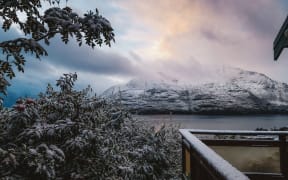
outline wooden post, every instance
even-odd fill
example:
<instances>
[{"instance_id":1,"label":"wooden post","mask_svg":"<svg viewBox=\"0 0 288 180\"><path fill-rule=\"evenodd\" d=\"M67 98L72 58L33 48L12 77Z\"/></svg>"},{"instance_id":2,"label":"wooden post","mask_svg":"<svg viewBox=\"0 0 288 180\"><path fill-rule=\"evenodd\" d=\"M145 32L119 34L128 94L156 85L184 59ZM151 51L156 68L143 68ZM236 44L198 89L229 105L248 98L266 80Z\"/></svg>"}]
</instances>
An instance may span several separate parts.
<instances>
[{"instance_id":1,"label":"wooden post","mask_svg":"<svg viewBox=\"0 0 288 180\"><path fill-rule=\"evenodd\" d=\"M195 156L194 158L195 154L193 154L192 149L190 149L190 172L191 180L197 180L198 178L198 171L199 165L198 167L198 162L195 158Z\"/></svg>"},{"instance_id":2,"label":"wooden post","mask_svg":"<svg viewBox=\"0 0 288 180\"><path fill-rule=\"evenodd\" d=\"M182 168L183 176L185 176L186 167L185 163L186 165L185 156L185 146L184 139L182 136Z\"/></svg>"},{"instance_id":3,"label":"wooden post","mask_svg":"<svg viewBox=\"0 0 288 180\"><path fill-rule=\"evenodd\" d=\"M190 164L191 162L190 157L191 159L190 152L190 146L188 142L183 137L182 142L182 163L183 179L187 179L189 176L191 172L191 168Z\"/></svg>"},{"instance_id":4,"label":"wooden post","mask_svg":"<svg viewBox=\"0 0 288 180\"><path fill-rule=\"evenodd\" d=\"M279 135L280 145L280 167L281 173L286 177L284 178L288 178L288 169L287 148L286 139L286 135Z\"/></svg>"}]
</instances>

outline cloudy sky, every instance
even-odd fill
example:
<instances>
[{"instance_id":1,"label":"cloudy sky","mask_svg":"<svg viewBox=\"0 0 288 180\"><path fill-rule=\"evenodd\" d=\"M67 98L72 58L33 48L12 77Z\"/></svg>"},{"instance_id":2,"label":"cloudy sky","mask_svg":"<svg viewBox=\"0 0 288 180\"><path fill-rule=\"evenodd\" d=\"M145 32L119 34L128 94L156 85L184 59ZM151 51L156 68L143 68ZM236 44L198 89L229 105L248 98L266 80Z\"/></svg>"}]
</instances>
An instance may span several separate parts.
<instances>
[{"instance_id":1,"label":"cloudy sky","mask_svg":"<svg viewBox=\"0 0 288 180\"><path fill-rule=\"evenodd\" d=\"M194 81L201 81L201 77L207 75L209 70L219 66L236 67L248 70L264 73L273 79L288 83L288 50L283 53L278 61L273 61L273 41L277 33L288 13L288 5L287 0L259 0L255 1L247 0L149 0L143 1L139 0L69 0L67 5L82 14L90 10L99 9L100 13L110 21L115 31L116 41L111 48L104 47L92 49L84 46L80 48L72 41L66 46L59 39L55 39L47 49L49 56L39 61L29 57L24 74L19 74L12 82L6 102L13 100L17 96L28 96L38 94L38 92L45 89L47 83L53 83L61 74L69 72L77 72L79 77L77 87L82 88L90 84L98 94L112 85L126 82L131 79L138 77L151 77L160 72L170 77ZM1 40L17 37L19 33L15 28L8 33L1 32Z\"/></svg>"}]
</instances>

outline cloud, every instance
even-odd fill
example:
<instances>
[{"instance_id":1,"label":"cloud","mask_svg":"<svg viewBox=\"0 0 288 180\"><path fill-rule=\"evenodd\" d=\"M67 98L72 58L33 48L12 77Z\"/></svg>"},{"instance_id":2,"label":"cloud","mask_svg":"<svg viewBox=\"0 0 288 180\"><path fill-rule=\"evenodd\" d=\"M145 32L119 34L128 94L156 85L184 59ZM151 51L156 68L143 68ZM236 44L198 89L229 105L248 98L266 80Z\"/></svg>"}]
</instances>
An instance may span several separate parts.
<instances>
[{"instance_id":1,"label":"cloud","mask_svg":"<svg viewBox=\"0 0 288 180\"><path fill-rule=\"evenodd\" d=\"M203 0L202 3L209 7L209 9L215 13L220 14L221 17L225 17L232 20L235 20L235 24L240 24L247 31L255 32L253 34L263 37L268 37L275 32L275 28L278 29L278 24L282 22L281 18L277 18L283 16L282 4L278 2L267 0L252 1L246 0L239 1L211 0Z\"/></svg>"},{"instance_id":2,"label":"cloud","mask_svg":"<svg viewBox=\"0 0 288 180\"><path fill-rule=\"evenodd\" d=\"M108 50L106 51L102 50L97 46L94 50L90 47L86 46L79 47L76 43L72 41L66 45L59 40L54 40L47 49L49 54L47 60L53 64L59 66L71 69L71 70L78 71L88 72L97 74L114 75L121 75L125 76L134 74L135 73L133 65L129 59L122 55L112 50Z\"/></svg>"},{"instance_id":3,"label":"cloud","mask_svg":"<svg viewBox=\"0 0 288 180\"><path fill-rule=\"evenodd\" d=\"M142 61L142 59L139 55L132 51L129 52L129 53L131 57L133 60Z\"/></svg>"},{"instance_id":4,"label":"cloud","mask_svg":"<svg viewBox=\"0 0 288 180\"><path fill-rule=\"evenodd\" d=\"M161 63L165 66L178 67L178 71L182 72L185 67L191 67L191 71L197 70L190 58L193 57L206 66L220 65L233 66L256 71L271 75L278 71L285 74L281 66L286 62L280 62L276 65L273 61L273 51L272 44L277 33L286 16L287 8L283 8L284 0L279 1L263 0L255 1L245 0L241 1L233 0L229 1L225 0L160 0L156 1L150 0L137 2L133 0L119 1L114 0L113 2L122 8L125 13L130 14L130 20L133 25L135 30L143 26L150 30L142 30L142 37L146 38L141 40L145 47L136 47L133 51L147 62L151 59L150 65L156 73L159 67L154 63ZM179 62L186 65L183 67L179 67ZM275 79L282 79L279 74ZM132 28L129 32L134 32Z\"/></svg>"},{"instance_id":5,"label":"cloud","mask_svg":"<svg viewBox=\"0 0 288 180\"><path fill-rule=\"evenodd\" d=\"M266 0L260 0L256 2L252 2L248 0L238 1L214 0L164 0L154 1L150 0L138 2L131 0L124 1L115 1L129 13L134 15L130 17L134 24L145 24L145 26L158 32L158 41L162 41L163 51L168 47L173 47L173 45L167 45L167 43L179 45L177 39L182 38L183 35L193 43L193 39L203 36L207 36L208 31L210 36L215 34L214 41L216 36L221 35L217 39L222 37L225 39L243 40L237 37L238 34L249 36L261 35L261 38L271 36L279 26L282 21L281 18L275 18L283 15L281 4L274 1ZM205 30L203 34L199 33L203 29Z\"/></svg>"}]
</instances>

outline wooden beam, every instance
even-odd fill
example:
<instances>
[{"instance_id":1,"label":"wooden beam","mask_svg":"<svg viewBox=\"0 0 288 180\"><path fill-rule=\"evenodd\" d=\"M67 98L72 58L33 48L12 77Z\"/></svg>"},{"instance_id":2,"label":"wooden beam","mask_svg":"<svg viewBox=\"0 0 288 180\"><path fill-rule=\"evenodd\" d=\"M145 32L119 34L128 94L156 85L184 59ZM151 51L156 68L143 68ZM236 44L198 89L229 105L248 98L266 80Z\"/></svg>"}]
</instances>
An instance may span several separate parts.
<instances>
[{"instance_id":1,"label":"wooden beam","mask_svg":"<svg viewBox=\"0 0 288 180\"><path fill-rule=\"evenodd\" d=\"M284 48L287 48L288 46L288 39L285 34L286 34L288 33L284 33L288 30L288 15L284 22L274 41L273 45L274 51L274 60L277 60L279 57Z\"/></svg>"},{"instance_id":2,"label":"wooden beam","mask_svg":"<svg viewBox=\"0 0 288 180\"><path fill-rule=\"evenodd\" d=\"M222 139L224 140L218 139L199 139L207 145L210 146L237 146L254 147L279 147L280 145L280 141L272 140L246 140L228 139Z\"/></svg>"}]
</instances>

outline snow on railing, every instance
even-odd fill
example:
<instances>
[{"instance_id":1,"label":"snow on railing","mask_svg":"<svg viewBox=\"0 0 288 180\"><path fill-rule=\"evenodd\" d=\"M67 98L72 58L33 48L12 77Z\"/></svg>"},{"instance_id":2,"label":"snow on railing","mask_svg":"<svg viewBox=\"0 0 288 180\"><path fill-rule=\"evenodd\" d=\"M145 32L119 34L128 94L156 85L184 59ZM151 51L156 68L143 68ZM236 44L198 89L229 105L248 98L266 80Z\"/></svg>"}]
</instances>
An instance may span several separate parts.
<instances>
[{"instance_id":1,"label":"snow on railing","mask_svg":"<svg viewBox=\"0 0 288 180\"><path fill-rule=\"evenodd\" d=\"M234 135L278 135L288 135L288 131L254 131L238 130L240 131L234 130L211 130L193 129L180 129L180 133L182 130L192 132L194 134L217 134Z\"/></svg>"}]
</instances>

